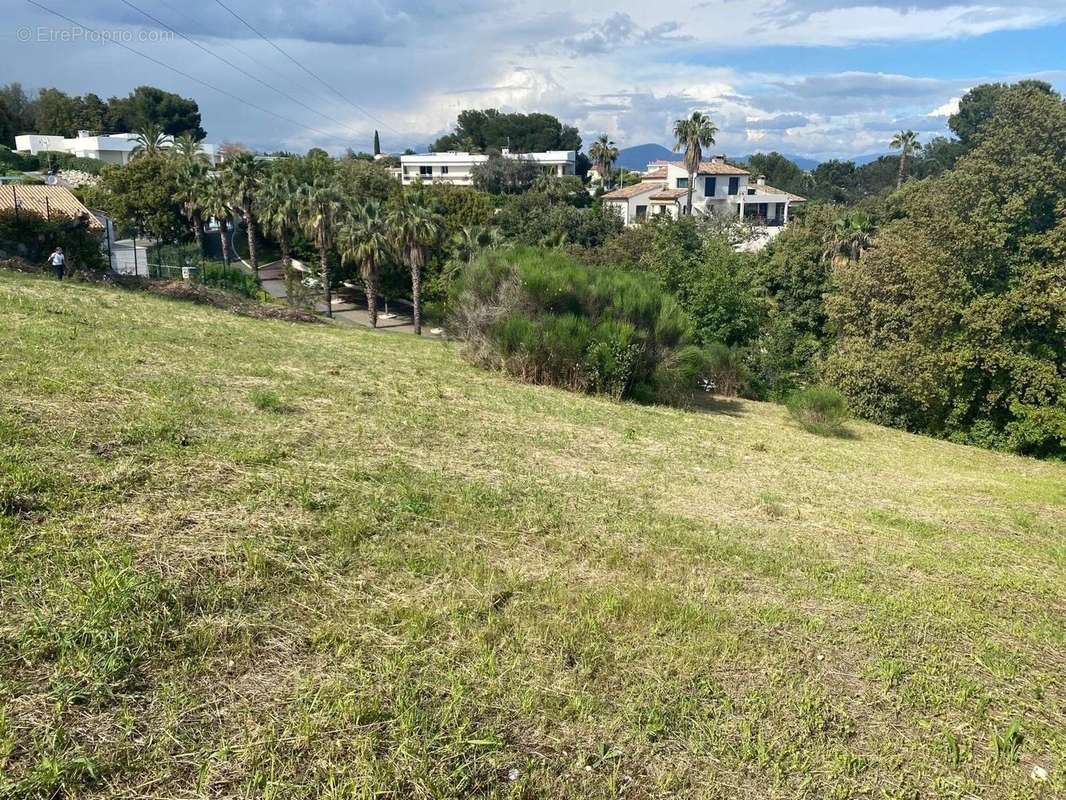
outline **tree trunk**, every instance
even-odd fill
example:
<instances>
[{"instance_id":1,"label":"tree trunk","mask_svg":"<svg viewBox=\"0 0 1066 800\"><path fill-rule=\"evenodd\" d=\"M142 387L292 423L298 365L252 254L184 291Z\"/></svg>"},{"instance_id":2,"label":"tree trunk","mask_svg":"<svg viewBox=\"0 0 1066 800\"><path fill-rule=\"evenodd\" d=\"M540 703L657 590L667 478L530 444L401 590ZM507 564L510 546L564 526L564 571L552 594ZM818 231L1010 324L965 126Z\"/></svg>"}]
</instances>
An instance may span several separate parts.
<instances>
[{"instance_id":1,"label":"tree trunk","mask_svg":"<svg viewBox=\"0 0 1066 800\"><path fill-rule=\"evenodd\" d=\"M259 277L259 266L257 252L256 234L257 226L256 218L250 207L245 214L246 231L247 235L250 260L257 281Z\"/></svg>"},{"instance_id":2,"label":"tree trunk","mask_svg":"<svg viewBox=\"0 0 1066 800\"><path fill-rule=\"evenodd\" d=\"M412 286L413 318L413 323L415 334L421 336L421 262L420 253L417 248L411 248L409 256L411 268Z\"/></svg>"},{"instance_id":3,"label":"tree trunk","mask_svg":"<svg viewBox=\"0 0 1066 800\"><path fill-rule=\"evenodd\" d=\"M373 259L368 259L366 266L366 272L364 278L364 284L367 302L369 322L372 328L376 328L378 319L377 308L378 269L376 264Z\"/></svg>"},{"instance_id":4,"label":"tree trunk","mask_svg":"<svg viewBox=\"0 0 1066 800\"><path fill-rule=\"evenodd\" d=\"M197 248L198 257L202 258L204 254L203 239L203 222L201 214L198 210L191 213L191 221Z\"/></svg>"},{"instance_id":5,"label":"tree trunk","mask_svg":"<svg viewBox=\"0 0 1066 800\"><path fill-rule=\"evenodd\" d=\"M333 317L332 306L332 298L330 282L330 275L327 257L327 249L323 246L319 246L320 266L320 273L323 286L327 315L331 318Z\"/></svg>"},{"instance_id":6,"label":"tree trunk","mask_svg":"<svg viewBox=\"0 0 1066 800\"><path fill-rule=\"evenodd\" d=\"M692 200L695 175L691 172L689 176L687 192L687 215L691 216L692 208Z\"/></svg>"},{"instance_id":7,"label":"tree trunk","mask_svg":"<svg viewBox=\"0 0 1066 800\"><path fill-rule=\"evenodd\" d=\"M286 231L282 230L279 236L279 245L282 258L286 295L287 302L290 306L294 304L294 284L289 241Z\"/></svg>"},{"instance_id":8,"label":"tree trunk","mask_svg":"<svg viewBox=\"0 0 1066 800\"><path fill-rule=\"evenodd\" d=\"M228 236L228 222L225 218L219 220L219 226L221 246L224 265L228 267L230 259Z\"/></svg>"},{"instance_id":9,"label":"tree trunk","mask_svg":"<svg viewBox=\"0 0 1066 800\"><path fill-rule=\"evenodd\" d=\"M906 164L906 153L905 151L901 153L900 161L897 184L897 190L901 187L904 180Z\"/></svg>"}]
</instances>

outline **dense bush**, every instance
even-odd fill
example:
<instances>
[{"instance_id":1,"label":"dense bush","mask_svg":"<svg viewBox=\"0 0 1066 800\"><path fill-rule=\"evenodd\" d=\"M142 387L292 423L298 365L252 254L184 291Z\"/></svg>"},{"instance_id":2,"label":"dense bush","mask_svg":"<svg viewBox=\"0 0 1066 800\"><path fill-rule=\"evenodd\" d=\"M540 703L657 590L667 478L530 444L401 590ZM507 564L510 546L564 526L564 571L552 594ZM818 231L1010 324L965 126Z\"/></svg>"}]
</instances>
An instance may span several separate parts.
<instances>
[{"instance_id":1,"label":"dense bush","mask_svg":"<svg viewBox=\"0 0 1066 800\"><path fill-rule=\"evenodd\" d=\"M1040 456L1066 457L1066 215L1066 103L1058 96L1037 88L1023 87L1000 95L994 117L977 135L977 146L940 178L906 185L900 197L901 216L884 227L876 243L859 264L838 267L827 306L836 341L822 371L825 379L845 392L854 411L875 421L962 442Z\"/></svg>"},{"instance_id":2,"label":"dense bush","mask_svg":"<svg viewBox=\"0 0 1066 800\"><path fill-rule=\"evenodd\" d=\"M849 416L846 400L838 390L823 386L814 386L794 392L788 399L787 406L790 413L805 430L823 435L838 435L842 433Z\"/></svg>"},{"instance_id":3,"label":"dense bush","mask_svg":"<svg viewBox=\"0 0 1066 800\"><path fill-rule=\"evenodd\" d=\"M46 169L50 167L55 167L61 170L78 170L98 176L109 163L96 159L78 157L70 153L55 151L42 151L36 156L42 169Z\"/></svg>"},{"instance_id":4,"label":"dense bush","mask_svg":"<svg viewBox=\"0 0 1066 800\"><path fill-rule=\"evenodd\" d=\"M22 210L16 213L14 209L0 211L0 251L10 256L19 256L35 264L43 264L56 246L62 247L66 256L68 269L104 269L105 260L102 254L100 236L89 229L87 220L66 217L54 212L50 219Z\"/></svg>"},{"instance_id":5,"label":"dense bush","mask_svg":"<svg viewBox=\"0 0 1066 800\"><path fill-rule=\"evenodd\" d=\"M523 380L620 398L672 401L692 391L704 369L705 360L695 347L689 347L690 322L675 301L651 276L610 268L594 268L579 264L561 251L538 249L486 251L468 265L462 276L451 326L465 340L468 357L484 366L503 370Z\"/></svg>"},{"instance_id":6,"label":"dense bush","mask_svg":"<svg viewBox=\"0 0 1066 800\"><path fill-rule=\"evenodd\" d=\"M25 171L35 171L40 169L40 162L37 156L25 155L12 150L4 146L0 146L0 165L4 170Z\"/></svg>"}]
</instances>

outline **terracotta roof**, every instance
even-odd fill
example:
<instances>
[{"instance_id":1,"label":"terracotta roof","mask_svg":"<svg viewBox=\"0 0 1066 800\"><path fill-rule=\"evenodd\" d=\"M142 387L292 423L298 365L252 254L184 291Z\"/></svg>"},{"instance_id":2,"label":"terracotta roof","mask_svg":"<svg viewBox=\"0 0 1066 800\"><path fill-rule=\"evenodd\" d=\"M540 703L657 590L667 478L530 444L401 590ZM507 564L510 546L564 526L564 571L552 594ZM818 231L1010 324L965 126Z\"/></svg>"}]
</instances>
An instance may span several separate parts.
<instances>
[{"instance_id":1,"label":"terracotta roof","mask_svg":"<svg viewBox=\"0 0 1066 800\"><path fill-rule=\"evenodd\" d=\"M666 179L667 175L667 170L665 166L659 167L653 170L648 170L644 175L644 180Z\"/></svg>"},{"instance_id":2,"label":"terracotta roof","mask_svg":"<svg viewBox=\"0 0 1066 800\"><path fill-rule=\"evenodd\" d=\"M59 186L35 185L20 185L12 184L0 187L0 211L15 208L17 199L19 209L45 216L49 214L60 214L74 218L84 215L88 217L90 229L103 230L103 224L66 188Z\"/></svg>"},{"instance_id":3,"label":"terracotta roof","mask_svg":"<svg viewBox=\"0 0 1066 800\"><path fill-rule=\"evenodd\" d=\"M612 200L628 199L653 191L660 190L664 187L659 183L649 182L642 182L633 185L617 189L603 195L603 199Z\"/></svg>"},{"instance_id":4,"label":"terracotta roof","mask_svg":"<svg viewBox=\"0 0 1066 800\"><path fill-rule=\"evenodd\" d=\"M663 189L652 196L648 199L655 200L674 200L687 195L687 189Z\"/></svg>"},{"instance_id":5,"label":"terracotta roof","mask_svg":"<svg viewBox=\"0 0 1066 800\"><path fill-rule=\"evenodd\" d=\"M773 187L767 184L754 184L749 186L749 188L755 187L758 191L760 189L768 193L775 194L779 194L787 196L791 202L806 202L807 198L794 194L790 192Z\"/></svg>"}]
</instances>

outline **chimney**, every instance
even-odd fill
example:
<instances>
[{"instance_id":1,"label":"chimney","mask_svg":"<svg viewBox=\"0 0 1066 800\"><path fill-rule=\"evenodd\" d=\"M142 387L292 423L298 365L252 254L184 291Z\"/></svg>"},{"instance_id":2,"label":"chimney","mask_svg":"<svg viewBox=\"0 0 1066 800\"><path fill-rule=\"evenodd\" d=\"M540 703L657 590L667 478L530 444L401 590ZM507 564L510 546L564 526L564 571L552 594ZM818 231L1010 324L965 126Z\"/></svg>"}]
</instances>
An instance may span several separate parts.
<instances>
[{"instance_id":1,"label":"chimney","mask_svg":"<svg viewBox=\"0 0 1066 800\"><path fill-rule=\"evenodd\" d=\"M766 177L763 175L759 175L756 179L756 184L763 187L766 183Z\"/></svg>"},{"instance_id":2,"label":"chimney","mask_svg":"<svg viewBox=\"0 0 1066 800\"><path fill-rule=\"evenodd\" d=\"M81 139L82 138L90 138L94 135L91 131L85 130L77 130L77 138Z\"/></svg>"},{"instance_id":3,"label":"chimney","mask_svg":"<svg viewBox=\"0 0 1066 800\"><path fill-rule=\"evenodd\" d=\"M505 156L509 156L510 154L510 147L506 147L501 149L501 155Z\"/></svg>"}]
</instances>

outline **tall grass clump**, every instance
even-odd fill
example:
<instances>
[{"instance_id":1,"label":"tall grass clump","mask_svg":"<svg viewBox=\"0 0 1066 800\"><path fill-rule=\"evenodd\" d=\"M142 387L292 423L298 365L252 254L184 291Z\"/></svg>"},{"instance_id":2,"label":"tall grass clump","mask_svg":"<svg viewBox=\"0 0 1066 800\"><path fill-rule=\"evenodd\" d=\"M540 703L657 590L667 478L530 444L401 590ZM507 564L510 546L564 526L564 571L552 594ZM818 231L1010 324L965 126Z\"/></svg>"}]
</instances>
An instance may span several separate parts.
<instances>
[{"instance_id":1,"label":"tall grass clump","mask_svg":"<svg viewBox=\"0 0 1066 800\"><path fill-rule=\"evenodd\" d=\"M845 432L844 427L850 416L844 396L836 389L824 386L815 386L797 391L790 396L786 404L791 415L804 429L810 432L829 436L840 435Z\"/></svg>"},{"instance_id":2,"label":"tall grass clump","mask_svg":"<svg viewBox=\"0 0 1066 800\"><path fill-rule=\"evenodd\" d=\"M661 288L652 276L619 269L581 265L562 252L544 249L522 248L500 251L487 251L468 265L459 283L451 323L466 344L468 358L484 367L502 370L526 382L558 386L582 392L647 401L675 402L691 394L705 367L702 353L690 343L691 323L672 295Z\"/></svg>"}]
</instances>

